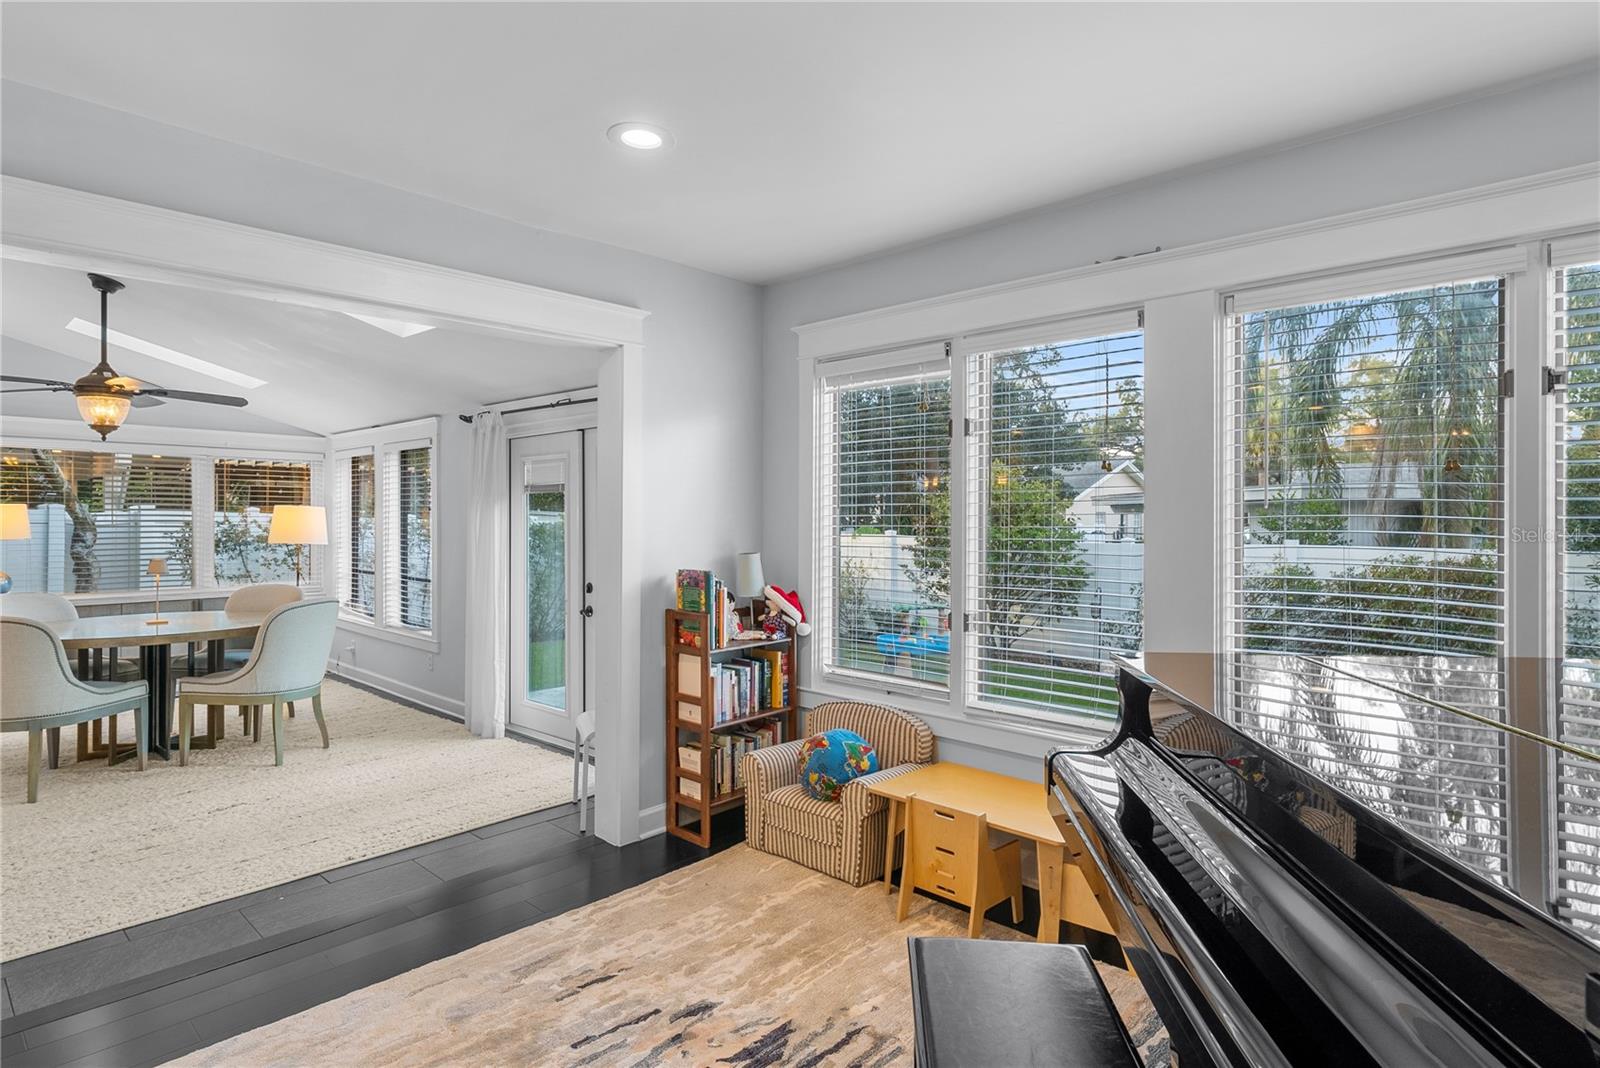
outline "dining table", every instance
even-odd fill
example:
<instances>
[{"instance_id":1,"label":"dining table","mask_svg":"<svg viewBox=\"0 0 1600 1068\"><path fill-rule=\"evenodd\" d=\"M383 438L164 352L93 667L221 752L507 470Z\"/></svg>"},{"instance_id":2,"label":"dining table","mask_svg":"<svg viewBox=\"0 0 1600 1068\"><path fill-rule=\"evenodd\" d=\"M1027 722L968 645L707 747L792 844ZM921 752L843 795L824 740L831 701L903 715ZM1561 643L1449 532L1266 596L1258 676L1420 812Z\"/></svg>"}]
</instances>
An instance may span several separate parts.
<instances>
[{"instance_id":1,"label":"dining table","mask_svg":"<svg viewBox=\"0 0 1600 1068\"><path fill-rule=\"evenodd\" d=\"M175 684L170 653L174 645L206 644L206 673L223 670L226 639L255 637L268 613L219 610L164 612L159 618L154 613L139 613L91 616L49 624L67 651L76 653L80 678L92 679L91 653L96 650L138 647L141 673L150 690L148 733L150 755L170 760L170 752L179 746L171 726ZM213 748L220 733L222 707L211 706L209 735L190 743L197 748ZM131 754L131 745L127 752L113 751L107 756L114 763Z\"/></svg>"}]
</instances>

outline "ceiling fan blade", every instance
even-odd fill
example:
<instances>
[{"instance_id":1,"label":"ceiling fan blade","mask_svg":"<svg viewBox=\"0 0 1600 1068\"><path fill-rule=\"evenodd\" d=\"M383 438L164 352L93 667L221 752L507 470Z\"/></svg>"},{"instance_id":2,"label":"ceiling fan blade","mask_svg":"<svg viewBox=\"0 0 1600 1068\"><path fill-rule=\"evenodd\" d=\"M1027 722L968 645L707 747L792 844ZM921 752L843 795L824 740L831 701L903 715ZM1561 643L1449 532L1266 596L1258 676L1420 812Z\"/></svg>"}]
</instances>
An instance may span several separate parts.
<instances>
[{"instance_id":1,"label":"ceiling fan blade","mask_svg":"<svg viewBox=\"0 0 1600 1068\"><path fill-rule=\"evenodd\" d=\"M57 392L61 391L54 387L29 387L27 388L0 390L0 395L42 392Z\"/></svg>"},{"instance_id":2,"label":"ceiling fan blade","mask_svg":"<svg viewBox=\"0 0 1600 1068\"><path fill-rule=\"evenodd\" d=\"M159 397L153 395L137 394L130 398L130 403L132 407L139 408L148 408L162 405L166 402Z\"/></svg>"},{"instance_id":3,"label":"ceiling fan blade","mask_svg":"<svg viewBox=\"0 0 1600 1068\"><path fill-rule=\"evenodd\" d=\"M8 382L25 383L50 387L56 389L72 389L71 383L37 378L9 375L0 375L0 382Z\"/></svg>"},{"instance_id":4,"label":"ceiling fan blade","mask_svg":"<svg viewBox=\"0 0 1600 1068\"><path fill-rule=\"evenodd\" d=\"M169 389L160 387L147 387L138 391L134 396L151 396L161 398L239 407L247 406L247 401L243 398L216 394Z\"/></svg>"}]
</instances>

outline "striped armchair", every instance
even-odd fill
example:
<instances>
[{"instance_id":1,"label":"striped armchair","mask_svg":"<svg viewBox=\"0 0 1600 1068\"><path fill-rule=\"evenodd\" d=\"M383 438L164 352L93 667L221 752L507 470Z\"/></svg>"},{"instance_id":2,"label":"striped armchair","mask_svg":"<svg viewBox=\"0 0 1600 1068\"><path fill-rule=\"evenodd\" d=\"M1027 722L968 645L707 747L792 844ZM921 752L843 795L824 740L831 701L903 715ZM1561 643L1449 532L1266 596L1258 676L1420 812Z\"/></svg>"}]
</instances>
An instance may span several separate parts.
<instances>
[{"instance_id":1,"label":"striped armchair","mask_svg":"<svg viewBox=\"0 0 1600 1068\"><path fill-rule=\"evenodd\" d=\"M902 775L935 760L935 740L931 729L919 719L899 710L872 704L840 701L821 704L808 712L805 726L810 735L841 727L856 732L876 748L880 770L847 783L838 801L826 802L811 797L800 782L799 752L803 738L752 752L744 757L741 771L746 790L746 841L752 847L791 860L854 885L861 886L882 873L887 835L887 803L866 789L870 783Z\"/></svg>"}]
</instances>

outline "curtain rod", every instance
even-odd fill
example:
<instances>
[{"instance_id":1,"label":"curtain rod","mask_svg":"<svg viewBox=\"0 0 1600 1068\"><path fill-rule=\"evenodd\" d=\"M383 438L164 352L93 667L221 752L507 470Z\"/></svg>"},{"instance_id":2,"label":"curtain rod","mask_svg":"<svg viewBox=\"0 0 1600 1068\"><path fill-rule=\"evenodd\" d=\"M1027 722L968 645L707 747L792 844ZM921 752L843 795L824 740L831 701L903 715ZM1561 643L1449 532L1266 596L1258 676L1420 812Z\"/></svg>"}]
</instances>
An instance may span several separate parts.
<instances>
[{"instance_id":1,"label":"curtain rod","mask_svg":"<svg viewBox=\"0 0 1600 1068\"><path fill-rule=\"evenodd\" d=\"M529 406L505 410L501 412L502 415L523 413L588 403L596 403L599 398L593 397L586 398L567 398L546 404ZM457 417L463 422L469 424L473 422L474 416L461 414ZM484 409L485 413L491 409Z\"/></svg>"}]
</instances>

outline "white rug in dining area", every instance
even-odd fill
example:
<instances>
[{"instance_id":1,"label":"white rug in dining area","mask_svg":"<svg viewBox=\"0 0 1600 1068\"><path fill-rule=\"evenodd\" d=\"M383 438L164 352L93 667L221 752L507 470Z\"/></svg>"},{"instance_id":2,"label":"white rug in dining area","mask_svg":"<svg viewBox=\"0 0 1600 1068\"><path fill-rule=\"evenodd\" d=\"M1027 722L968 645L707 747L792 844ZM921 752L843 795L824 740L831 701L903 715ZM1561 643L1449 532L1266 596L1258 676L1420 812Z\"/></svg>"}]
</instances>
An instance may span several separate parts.
<instances>
[{"instance_id":1,"label":"white rug in dining area","mask_svg":"<svg viewBox=\"0 0 1600 1068\"><path fill-rule=\"evenodd\" d=\"M297 718L286 721L285 766L275 767L268 720L259 745L244 737L236 710L229 709L224 740L216 750L193 750L187 768L153 758L143 774L132 760L108 767L103 760L75 764L75 728L63 728L61 767L41 771L38 803L26 804L26 733L0 734L0 961L17 957L226 899L568 801L571 789L571 757L523 741L475 739L457 722L414 710L355 687L328 680L323 699L332 747L323 751L309 701L297 704ZM126 713L119 725L119 740L132 740L134 724Z\"/></svg>"}]
</instances>

